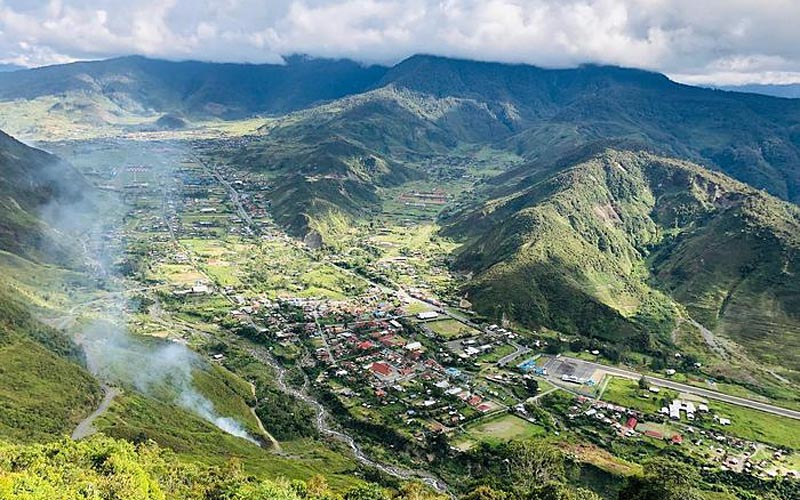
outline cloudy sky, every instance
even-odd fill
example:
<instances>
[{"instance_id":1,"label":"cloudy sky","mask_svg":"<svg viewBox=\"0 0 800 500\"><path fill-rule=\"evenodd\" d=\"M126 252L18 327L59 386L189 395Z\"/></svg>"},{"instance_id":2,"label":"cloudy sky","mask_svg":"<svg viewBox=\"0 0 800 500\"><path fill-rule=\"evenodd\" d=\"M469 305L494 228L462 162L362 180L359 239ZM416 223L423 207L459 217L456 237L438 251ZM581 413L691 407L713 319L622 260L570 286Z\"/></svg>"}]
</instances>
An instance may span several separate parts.
<instances>
[{"instance_id":1,"label":"cloudy sky","mask_svg":"<svg viewBox=\"0 0 800 500\"><path fill-rule=\"evenodd\" d=\"M366 62L393 63L416 52L507 62L524 62L549 67L567 67L586 62L617 64L661 71L680 81L695 83L800 83L800 0L259 0L0 0L0 62L31 66L132 54L173 59L195 59L219 61L280 62L282 54L303 53L315 56L346 57Z\"/></svg>"}]
</instances>

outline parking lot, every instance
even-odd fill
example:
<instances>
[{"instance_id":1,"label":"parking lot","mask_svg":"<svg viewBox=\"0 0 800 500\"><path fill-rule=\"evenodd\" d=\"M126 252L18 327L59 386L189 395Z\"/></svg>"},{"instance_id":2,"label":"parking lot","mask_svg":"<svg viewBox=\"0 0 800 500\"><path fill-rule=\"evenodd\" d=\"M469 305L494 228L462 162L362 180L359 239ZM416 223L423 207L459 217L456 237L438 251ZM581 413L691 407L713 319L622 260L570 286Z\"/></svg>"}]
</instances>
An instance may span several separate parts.
<instances>
[{"instance_id":1,"label":"parking lot","mask_svg":"<svg viewBox=\"0 0 800 500\"><path fill-rule=\"evenodd\" d=\"M594 378L596 370L596 368L581 361L555 357L547 361L545 367L549 376L557 378L560 378L564 375L575 377L579 380L584 381Z\"/></svg>"}]
</instances>

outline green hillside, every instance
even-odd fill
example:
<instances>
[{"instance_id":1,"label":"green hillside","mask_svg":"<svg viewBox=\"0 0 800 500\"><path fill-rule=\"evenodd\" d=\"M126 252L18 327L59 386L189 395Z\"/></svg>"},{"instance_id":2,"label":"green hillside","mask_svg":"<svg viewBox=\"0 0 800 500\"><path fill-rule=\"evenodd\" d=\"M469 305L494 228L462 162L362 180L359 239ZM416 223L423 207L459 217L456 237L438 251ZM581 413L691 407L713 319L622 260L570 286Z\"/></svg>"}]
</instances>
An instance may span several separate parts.
<instances>
[{"instance_id":1,"label":"green hillside","mask_svg":"<svg viewBox=\"0 0 800 500\"><path fill-rule=\"evenodd\" d=\"M58 262L71 258L64 235L55 234L42 218L57 217L59 203L78 203L87 184L78 172L52 155L29 147L0 131L0 249L36 260L50 260Z\"/></svg>"},{"instance_id":2,"label":"green hillside","mask_svg":"<svg viewBox=\"0 0 800 500\"><path fill-rule=\"evenodd\" d=\"M80 287L81 279L49 265L74 261L66 237L53 231L41 218L47 211L57 212L59 204L79 199L79 191L85 184L77 172L51 155L28 147L0 132L0 267L2 274L0 281L0 437L23 442L55 439L70 432L77 422L92 410L100 398L99 385L83 367L81 351L62 333L42 323L31 314L35 308L57 304L62 300L63 290L53 283L62 278Z\"/></svg>"},{"instance_id":3,"label":"green hillside","mask_svg":"<svg viewBox=\"0 0 800 500\"><path fill-rule=\"evenodd\" d=\"M75 425L96 406L100 398L99 385L81 365L82 356L78 348L61 333L43 324L32 317L26 306L18 301L6 288L6 283L0 286L0 439L23 442L52 440L71 432Z\"/></svg>"},{"instance_id":4,"label":"green hillside","mask_svg":"<svg viewBox=\"0 0 800 500\"><path fill-rule=\"evenodd\" d=\"M71 99L86 96L105 100L120 110L141 114L172 112L184 112L192 116L242 117L254 113L269 113L284 112L304 107L319 101L333 99L365 90L384 74L385 69L377 66L367 67L352 61L289 57L286 64L221 64L192 61L174 62L131 56L102 61L80 62L0 74L0 100L22 99L34 100L49 96L61 96L61 106L70 106ZM322 84L317 76L323 73L327 76Z\"/></svg>"},{"instance_id":5,"label":"green hillside","mask_svg":"<svg viewBox=\"0 0 800 500\"><path fill-rule=\"evenodd\" d=\"M415 56L394 66L380 82L438 98L472 99L508 125L508 138L484 134L482 139L500 142L517 153L539 161L570 151L574 146L602 139L631 139L644 142L664 154L697 161L723 171L730 176L796 203L800 196L800 101L693 87L672 82L663 75L633 69L587 65L574 69L548 70L531 66L479 62L428 56Z\"/></svg>"},{"instance_id":6,"label":"green hillside","mask_svg":"<svg viewBox=\"0 0 800 500\"><path fill-rule=\"evenodd\" d=\"M641 349L651 349L659 342L666 342L682 306L698 321L743 343L756 358L781 362L797 371L800 360L793 356L800 336L797 280L800 225L800 210L752 188L692 164L649 154L609 150L575 162L573 166L541 180L534 176L497 190L511 192L451 220L446 232L466 239L455 265L476 274L465 288L478 308L489 315L505 314L524 323L623 342Z\"/></svg>"},{"instance_id":7,"label":"green hillside","mask_svg":"<svg viewBox=\"0 0 800 500\"><path fill-rule=\"evenodd\" d=\"M258 479L242 470L240 462L233 458L217 467L194 464L180 458L170 451L150 442L134 445L128 442L103 436L96 436L87 440L76 442L63 440L44 445L14 446L0 442L0 499L46 499L111 498L144 500L153 499L228 499L239 498L272 500L329 499L342 498L332 492L323 478L316 476L307 484L300 481ZM370 491L382 493L380 488L371 485Z\"/></svg>"}]
</instances>

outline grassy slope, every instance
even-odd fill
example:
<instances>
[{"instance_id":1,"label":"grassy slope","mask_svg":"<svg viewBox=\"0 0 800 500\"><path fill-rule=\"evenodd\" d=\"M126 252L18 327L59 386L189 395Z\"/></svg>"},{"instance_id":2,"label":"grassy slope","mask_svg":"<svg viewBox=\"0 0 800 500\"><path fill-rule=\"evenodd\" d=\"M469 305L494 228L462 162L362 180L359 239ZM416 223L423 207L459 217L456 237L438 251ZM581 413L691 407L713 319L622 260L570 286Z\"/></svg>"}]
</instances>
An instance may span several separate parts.
<instances>
[{"instance_id":1,"label":"grassy slope","mask_svg":"<svg viewBox=\"0 0 800 500\"><path fill-rule=\"evenodd\" d=\"M461 144L485 141L508 133L507 128L479 102L471 99L437 98L389 86L299 112L268 123L261 129L262 137L231 157L234 162L273 176L272 211L278 221L297 233L303 234L320 219L340 216L361 217L380 211L381 203L376 187L389 187L423 177L422 173L413 167L418 160L437 154L444 154Z\"/></svg>"},{"instance_id":2,"label":"grassy slope","mask_svg":"<svg viewBox=\"0 0 800 500\"><path fill-rule=\"evenodd\" d=\"M0 442L0 498L39 498L58 499L86 498L155 499L262 498L280 500L298 500L302 498L335 498L329 490L313 495L300 495L286 480L270 481L254 478L241 468L241 462L230 461L215 467L195 463L151 443L135 445L107 437L97 436L85 441L73 442L67 440L44 445L14 446Z\"/></svg>"},{"instance_id":3,"label":"grassy slope","mask_svg":"<svg viewBox=\"0 0 800 500\"><path fill-rule=\"evenodd\" d=\"M665 333L677 311L663 288L703 321L742 340L759 357L782 351L771 331L790 347L800 339L795 276L800 212L794 207L727 178L690 164L642 154L609 151L529 186L517 185L515 193L492 201L457 221L448 231L470 237L459 257L459 266L478 272L468 289L477 305L491 315L495 306L520 321L615 339L633 336L642 340L642 329L659 327ZM762 343L748 343L748 336L762 331ZM800 363L790 355L788 360L796 369Z\"/></svg>"},{"instance_id":4,"label":"grassy slope","mask_svg":"<svg viewBox=\"0 0 800 500\"><path fill-rule=\"evenodd\" d=\"M296 446L292 443L286 443L286 449L291 451L291 457L271 453L246 441L221 432L208 422L178 407L151 399L131 392L117 398L108 412L98 419L96 424L100 431L113 437L136 442L152 440L174 451L185 460L206 465L222 465L232 458L238 458L248 472L259 477L302 479L307 479L316 474L324 474L334 486L342 489L359 482L350 475L357 467L354 462L312 441L299 441Z\"/></svg>"},{"instance_id":5,"label":"grassy slope","mask_svg":"<svg viewBox=\"0 0 800 500\"><path fill-rule=\"evenodd\" d=\"M4 289L0 289L0 437L20 442L51 440L70 433L77 422L92 410L99 400L100 394L98 385L91 375L78 364L79 354L76 347L58 332L40 323L31 317L26 308L9 295Z\"/></svg>"}]
</instances>

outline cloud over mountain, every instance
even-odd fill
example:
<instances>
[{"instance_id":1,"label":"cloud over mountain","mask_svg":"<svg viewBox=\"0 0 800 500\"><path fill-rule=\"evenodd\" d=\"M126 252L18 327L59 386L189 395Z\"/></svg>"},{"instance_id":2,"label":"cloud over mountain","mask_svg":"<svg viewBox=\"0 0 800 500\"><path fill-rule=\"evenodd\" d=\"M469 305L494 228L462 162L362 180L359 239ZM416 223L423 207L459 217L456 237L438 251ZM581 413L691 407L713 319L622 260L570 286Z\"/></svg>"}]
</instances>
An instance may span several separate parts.
<instances>
[{"instance_id":1,"label":"cloud over mountain","mask_svg":"<svg viewBox=\"0 0 800 500\"><path fill-rule=\"evenodd\" d=\"M551 67L573 66L587 61L655 69L692 83L783 83L800 81L800 46L795 26L800 14L800 3L790 0L536 0L144 0L0 0L0 61L29 66L134 53L163 58L226 61L277 62L284 54L299 53L330 57L347 57L362 61L393 63L416 52L509 62L522 62Z\"/></svg>"}]
</instances>

